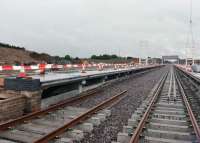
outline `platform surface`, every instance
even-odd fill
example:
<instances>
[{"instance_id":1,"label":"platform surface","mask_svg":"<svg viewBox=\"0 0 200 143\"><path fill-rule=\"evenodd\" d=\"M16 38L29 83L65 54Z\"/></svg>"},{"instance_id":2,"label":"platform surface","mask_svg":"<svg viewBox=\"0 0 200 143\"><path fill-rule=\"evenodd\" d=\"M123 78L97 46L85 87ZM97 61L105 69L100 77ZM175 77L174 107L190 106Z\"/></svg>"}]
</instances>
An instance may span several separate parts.
<instances>
[{"instance_id":1,"label":"platform surface","mask_svg":"<svg viewBox=\"0 0 200 143\"><path fill-rule=\"evenodd\" d=\"M87 71L84 73L79 72L67 73L59 73L51 72L47 73L44 75L33 75L32 78L36 79L40 79L41 82L53 81L55 80L70 79L76 78L80 77L89 76L95 75L108 73L115 72L124 71L133 69L137 69L135 67L131 67L133 68L121 69L116 70L112 69L100 71Z\"/></svg>"},{"instance_id":2,"label":"platform surface","mask_svg":"<svg viewBox=\"0 0 200 143\"><path fill-rule=\"evenodd\" d=\"M191 74L200 79L200 73L191 72Z\"/></svg>"}]
</instances>

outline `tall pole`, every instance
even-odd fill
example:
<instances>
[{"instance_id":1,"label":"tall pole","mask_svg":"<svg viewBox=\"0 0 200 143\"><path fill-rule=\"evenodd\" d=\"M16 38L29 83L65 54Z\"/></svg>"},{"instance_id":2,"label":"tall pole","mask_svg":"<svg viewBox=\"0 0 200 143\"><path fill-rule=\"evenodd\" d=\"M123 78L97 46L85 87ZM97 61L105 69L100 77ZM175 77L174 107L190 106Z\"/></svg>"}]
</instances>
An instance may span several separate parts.
<instances>
[{"instance_id":1,"label":"tall pole","mask_svg":"<svg viewBox=\"0 0 200 143\"><path fill-rule=\"evenodd\" d=\"M190 0L190 22L189 20L190 24L190 28L191 40L191 44L190 51L191 49L191 54L192 58L191 56L192 60L192 64L194 64L194 57L193 53L195 40L194 39L193 30L193 26L192 15L193 5L192 0Z\"/></svg>"},{"instance_id":2,"label":"tall pole","mask_svg":"<svg viewBox=\"0 0 200 143\"><path fill-rule=\"evenodd\" d=\"M193 12L193 5L192 0L190 0L190 4L189 17L189 27L187 36L186 49L186 67L188 64L188 60L192 60L192 64L193 64L195 63L194 56L195 40L194 38L193 27L193 22L192 18Z\"/></svg>"}]
</instances>

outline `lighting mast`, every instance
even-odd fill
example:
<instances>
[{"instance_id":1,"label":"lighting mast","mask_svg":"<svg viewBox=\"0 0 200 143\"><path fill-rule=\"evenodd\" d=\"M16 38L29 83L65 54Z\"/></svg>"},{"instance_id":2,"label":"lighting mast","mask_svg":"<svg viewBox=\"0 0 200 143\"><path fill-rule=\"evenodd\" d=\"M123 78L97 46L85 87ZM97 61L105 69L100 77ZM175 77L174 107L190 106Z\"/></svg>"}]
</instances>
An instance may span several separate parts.
<instances>
[{"instance_id":1,"label":"lighting mast","mask_svg":"<svg viewBox=\"0 0 200 143\"><path fill-rule=\"evenodd\" d=\"M188 51L189 51L191 55L188 55L186 50L186 67L188 64L188 56L191 56L192 60L192 64L194 64L194 55L193 54L195 46L195 41L193 31L193 26L192 13L193 7L192 0L190 0L190 12L189 21L189 25L188 40L187 38L188 42L187 40L188 46Z\"/></svg>"}]
</instances>

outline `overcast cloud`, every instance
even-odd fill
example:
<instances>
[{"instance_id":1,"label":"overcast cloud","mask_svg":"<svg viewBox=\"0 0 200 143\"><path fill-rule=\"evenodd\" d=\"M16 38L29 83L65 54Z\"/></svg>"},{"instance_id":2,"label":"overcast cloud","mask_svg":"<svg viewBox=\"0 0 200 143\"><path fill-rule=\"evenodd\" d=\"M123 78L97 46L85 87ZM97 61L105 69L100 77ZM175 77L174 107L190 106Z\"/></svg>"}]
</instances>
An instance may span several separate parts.
<instances>
[{"instance_id":1,"label":"overcast cloud","mask_svg":"<svg viewBox=\"0 0 200 143\"><path fill-rule=\"evenodd\" d=\"M46 52L53 55L58 55L62 56L68 54L74 56L86 57L92 54L101 54L105 53L114 54L120 54L124 56L140 56L145 57L150 56L155 57L172 54L177 54L183 57L186 52L186 42L188 30L189 4L190 0L0 0L0 41L3 42L23 46L28 49L40 52ZM195 57L200 57L200 46L199 42L200 38L200 0L193 0L193 14L195 41L196 41Z\"/></svg>"}]
</instances>

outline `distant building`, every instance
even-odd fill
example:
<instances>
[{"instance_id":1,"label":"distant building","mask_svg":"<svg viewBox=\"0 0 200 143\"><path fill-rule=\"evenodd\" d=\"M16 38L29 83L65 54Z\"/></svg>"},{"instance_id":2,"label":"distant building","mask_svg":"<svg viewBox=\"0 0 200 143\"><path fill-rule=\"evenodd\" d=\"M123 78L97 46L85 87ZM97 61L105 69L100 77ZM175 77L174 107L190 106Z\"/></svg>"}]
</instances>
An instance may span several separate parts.
<instances>
[{"instance_id":1,"label":"distant building","mask_svg":"<svg viewBox=\"0 0 200 143\"><path fill-rule=\"evenodd\" d=\"M138 65L139 63L139 58L132 57L134 58L132 58L133 64Z\"/></svg>"},{"instance_id":2,"label":"distant building","mask_svg":"<svg viewBox=\"0 0 200 143\"><path fill-rule=\"evenodd\" d=\"M140 61L142 65L145 64L146 64L146 59L142 59L141 57Z\"/></svg>"},{"instance_id":3,"label":"distant building","mask_svg":"<svg viewBox=\"0 0 200 143\"><path fill-rule=\"evenodd\" d=\"M153 65L154 64L161 64L162 63L162 59L160 58L153 58L151 60Z\"/></svg>"},{"instance_id":4,"label":"distant building","mask_svg":"<svg viewBox=\"0 0 200 143\"><path fill-rule=\"evenodd\" d=\"M179 56L177 55L170 55L168 56L162 56L162 62L163 64L167 64L174 63L179 64Z\"/></svg>"},{"instance_id":5,"label":"distant building","mask_svg":"<svg viewBox=\"0 0 200 143\"><path fill-rule=\"evenodd\" d=\"M158 58L154 58L148 57L147 60L148 60L147 63L150 64L161 64L162 63L162 59Z\"/></svg>"},{"instance_id":6,"label":"distant building","mask_svg":"<svg viewBox=\"0 0 200 143\"><path fill-rule=\"evenodd\" d=\"M185 65L186 63L186 59L179 59L179 64ZM200 65L200 59L194 59L194 64L196 64ZM187 62L187 64L190 65L192 65L192 59L191 58L189 59L188 57Z\"/></svg>"},{"instance_id":7,"label":"distant building","mask_svg":"<svg viewBox=\"0 0 200 143\"><path fill-rule=\"evenodd\" d=\"M179 59L179 64L183 64L182 65L186 64L186 59Z\"/></svg>"}]
</instances>

